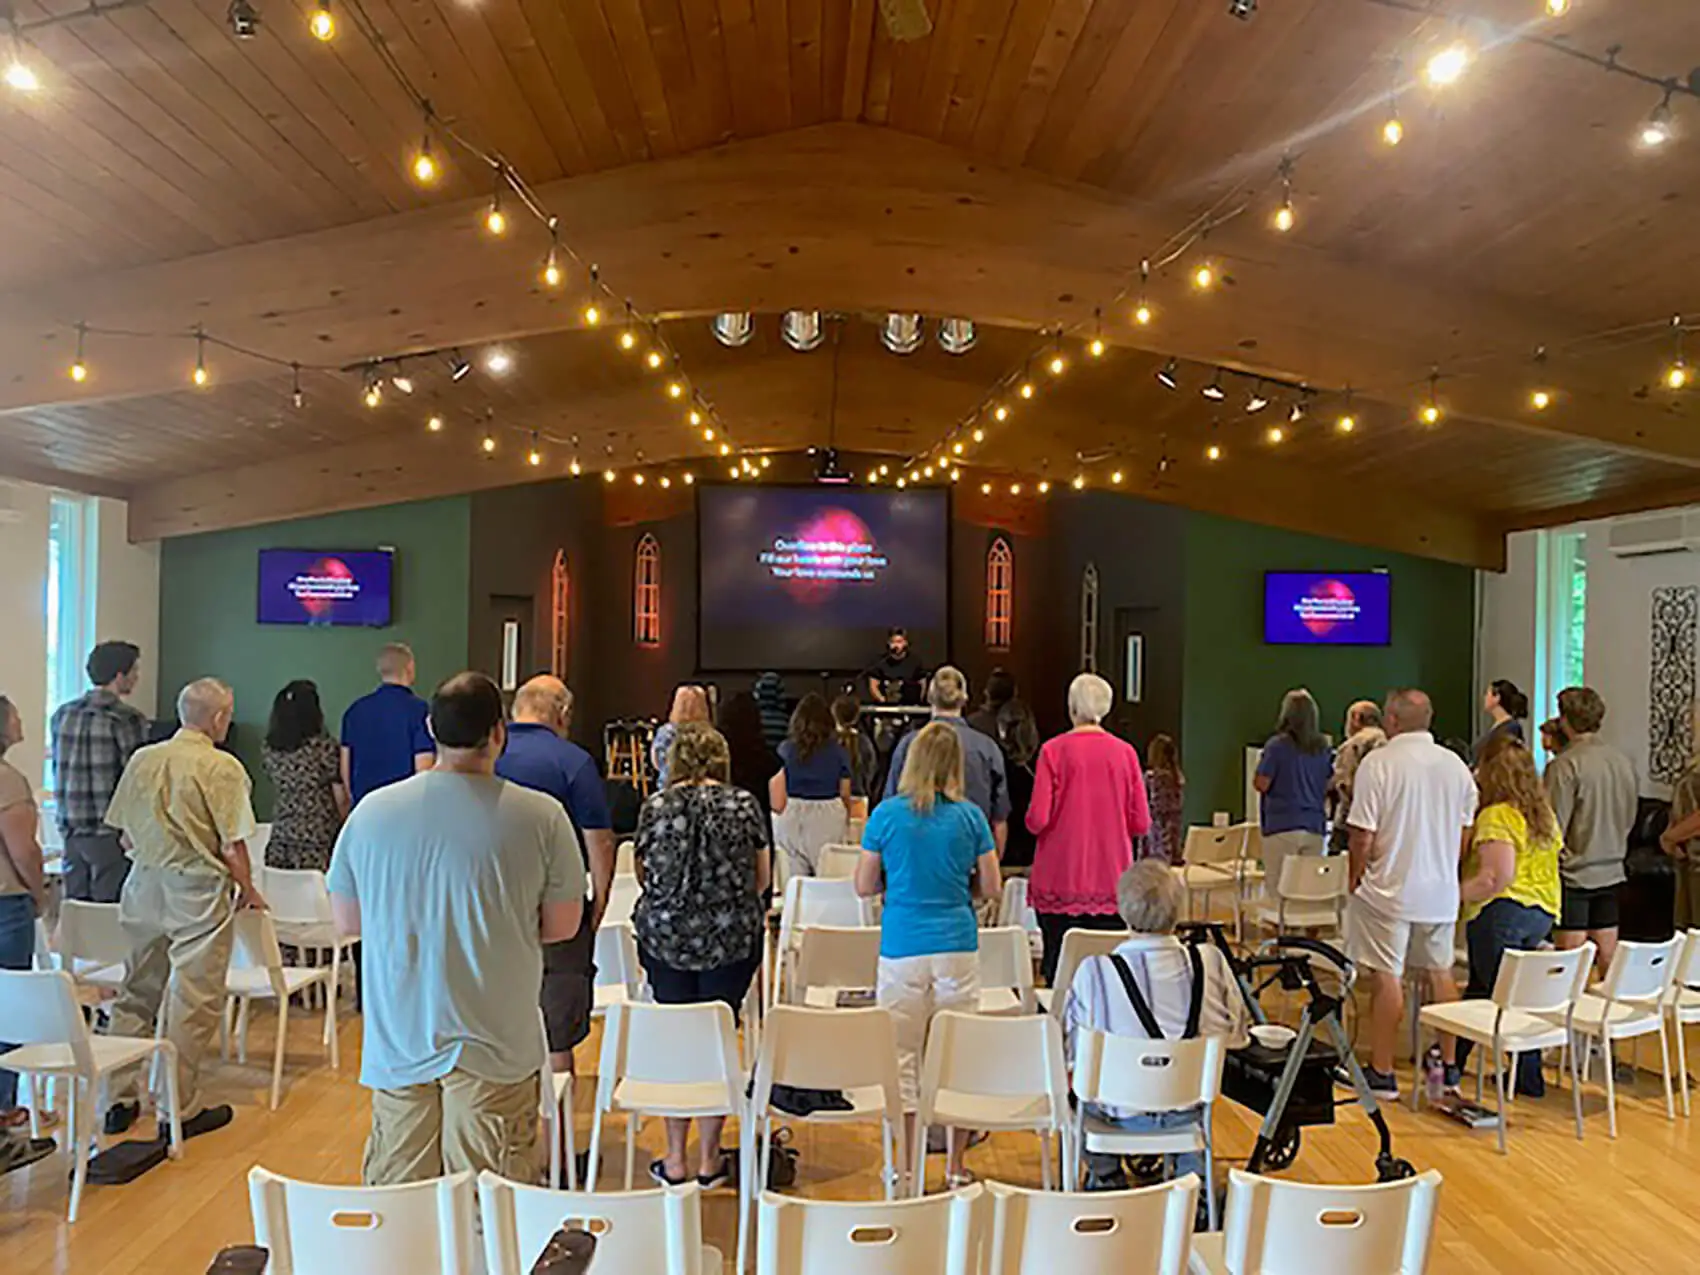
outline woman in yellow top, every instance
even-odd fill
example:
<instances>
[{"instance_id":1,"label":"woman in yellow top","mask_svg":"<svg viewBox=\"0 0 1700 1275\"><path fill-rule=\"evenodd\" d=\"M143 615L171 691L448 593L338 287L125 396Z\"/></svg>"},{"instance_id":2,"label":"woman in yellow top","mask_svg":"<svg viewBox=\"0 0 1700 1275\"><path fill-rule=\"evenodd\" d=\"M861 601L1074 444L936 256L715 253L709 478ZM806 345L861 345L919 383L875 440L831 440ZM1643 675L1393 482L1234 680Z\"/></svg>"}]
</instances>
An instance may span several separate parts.
<instances>
[{"instance_id":1,"label":"woman in yellow top","mask_svg":"<svg viewBox=\"0 0 1700 1275\"><path fill-rule=\"evenodd\" d=\"M1563 837L1528 748L1509 739L1490 749L1478 770L1479 810L1462 870L1461 892L1469 966L1467 998L1486 998L1492 994L1505 951L1535 949L1548 938L1560 911L1561 890L1558 864ZM1517 1057L1516 1093L1538 1097L1545 1093L1538 1052ZM1459 1066L1465 1062L1468 1042L1459 1042Z\"/></svg>"}]
</instances>

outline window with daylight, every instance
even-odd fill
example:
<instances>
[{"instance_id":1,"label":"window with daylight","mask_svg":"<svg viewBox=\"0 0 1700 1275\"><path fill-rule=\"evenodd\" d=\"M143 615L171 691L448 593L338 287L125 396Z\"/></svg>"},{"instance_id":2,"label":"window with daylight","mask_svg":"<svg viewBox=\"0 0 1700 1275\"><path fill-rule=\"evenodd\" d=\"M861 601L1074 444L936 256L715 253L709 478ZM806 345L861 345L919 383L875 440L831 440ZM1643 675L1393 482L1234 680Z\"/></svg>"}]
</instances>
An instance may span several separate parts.
<instances>
[{"instance_id":1,"label":"window with daylight","mask_svg":"<svg viewBox=\"0 0 1700 1275\"><path fill-rule=\"evenodd\" d=\"M558 550L552 565L551 588L551 644L550 669L553 676L566 681L568 674L568 626L569 574L563 550Z\"/></svg>"},{"instance_id":2,"label":"window with daylight","mask_svg":"<svg viewBox=\"0 0 1700 1275\"><path fill-rule=\"evenodd\" d=\"M94 641L96 525L95 499L71 493L53 492L49 504L48 566L46 584L46 705L49 718L57 706L81 695L86 688L85 658ZM51 789L53 776L46 774L43 781ZM44 721L42 738L48 738Z\"/></svg>"},{"instance_id":3,"label":"window with daylight","mask_svg":"<svg viewBox=\"0 0 1700 1275\"><path fill-rule=\"evenodd\" d=\"M634 600L634 638L639 646L658 646L660 637L659 545L654 535L646 533L638 542L635 553Z\"/></svg>"},{"instance_id":4,"label":"window with daylight","mask_svg":"<svg viewBox=\"0 0 1700 1275\"><path fill-rule=\"evenodd\" d=\"M1008 651L1011 641L1012 616L1013 556L1009 543L1000 535L992 542L987 555L986 616L986 647L995 652Z\"/></svg>"},{"instance_id":5,"label":"window with daylight","mask_svg":"<svg viewBox=\"0 0 1700 1275\"><path fill-rule=\"evenodd\" d=\"M1080 658L1080 669L1084 672L1097 672L1097 655L1099 624L1099 578L1095 563L1089 562L1085 567L1082 578L1080 636L1081 651Z\"/></svg>"}]
</instances>

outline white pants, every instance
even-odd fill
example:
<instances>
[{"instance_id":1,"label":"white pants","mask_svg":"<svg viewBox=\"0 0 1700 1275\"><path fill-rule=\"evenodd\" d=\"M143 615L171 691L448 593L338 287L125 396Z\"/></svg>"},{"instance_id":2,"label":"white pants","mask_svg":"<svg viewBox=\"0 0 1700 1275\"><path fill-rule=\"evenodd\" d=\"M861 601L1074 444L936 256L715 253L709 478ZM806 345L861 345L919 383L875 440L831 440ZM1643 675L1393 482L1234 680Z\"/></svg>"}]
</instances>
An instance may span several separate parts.
<instances>
[{"instance_id":1,"label":"white pants","mask_svg":"<svg viewBox=\"0 0 1700 1275\"><path fill-rule=\"evenodd\" d=\"M787 857L790 876L817 876L822 849L827 845L848 843L849 833L848 812L842 800L836 797L825 799L809 799L789 797L783 812L775 818L775 839Z\"/></svg>"},{"instance_id":2,"label":"white pants","mask_svg":"<svg viewBox=\"0 0 1700 1275\"><path fill-rule=\"evenodd\" d=\"M904 1110L913 1112L918 1106L920 1066L932 1017L941 1010L972 1012L978 1009L980 988L978 952L955 952L903 958L879 958L877 996L879 1006L888 1010L894 1021Z\"/></svg>"},{"instance_id":3,"label":"white pants","mask_svg":"<svg viewBox=\"0 0 1700 1275\"><path fill-rule=\"evenodd\" d=\"M1278 901L1282 866L1290 854L1322 855L1324 848L1323 834L1301 830L1293 830L1274 834L1262 835L1263 860L1265 873L1264 884L1265 897L1271 902Z\"/></svg>"}]
</instances>

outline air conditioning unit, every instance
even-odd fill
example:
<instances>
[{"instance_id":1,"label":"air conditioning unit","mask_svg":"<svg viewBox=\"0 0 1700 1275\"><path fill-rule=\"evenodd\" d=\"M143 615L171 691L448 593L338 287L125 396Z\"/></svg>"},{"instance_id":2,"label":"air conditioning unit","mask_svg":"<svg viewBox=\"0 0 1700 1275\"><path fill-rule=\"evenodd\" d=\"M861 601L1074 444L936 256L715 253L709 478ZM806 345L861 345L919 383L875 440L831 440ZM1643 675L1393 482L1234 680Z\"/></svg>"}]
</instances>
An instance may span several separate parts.
<instances>
[{"instance_id":1,"label":"air conditioning unit","mask_svg":"<svg viewBox=\"0 0 1700 1275\"><path fill-rule=\"evenodd\" d=\"M1700 553L1700 508L1616 518L1608 525L1607 548L1615 557L1631 557L1690 551Z\"/></svg>"}]
</instances>

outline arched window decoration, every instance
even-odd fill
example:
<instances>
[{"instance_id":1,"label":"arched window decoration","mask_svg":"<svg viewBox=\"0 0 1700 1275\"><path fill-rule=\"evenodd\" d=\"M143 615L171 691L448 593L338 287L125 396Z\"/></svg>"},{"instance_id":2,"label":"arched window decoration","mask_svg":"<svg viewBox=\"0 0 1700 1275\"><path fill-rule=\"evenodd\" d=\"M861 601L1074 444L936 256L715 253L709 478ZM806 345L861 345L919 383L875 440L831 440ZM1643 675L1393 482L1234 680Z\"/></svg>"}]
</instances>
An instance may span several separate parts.
<instances>
[{"instance_id":1,"label":"arched window decoration","mask_svg":"<svg viewBox=\"0 0 1700 1275\"><path fill-rule=\"evenodd\" d=\"M986 615L986 647L995 653L1010 649L1012 622L1013 557L1010 544L1000 535L992 542L987 555Z\"/></svg>"},{"instance_id":2,"label":"arched window decoration","mask_svg":"<svg viewBox=\"0 0 1700 1275\"><path fill-rule=\"evenodd\" d=\"M639 646L658 646L660 639L659 545L654 535L646 533L640 539L635 550L634 601L634 639Z\"/></svg>"},{"instance_id":3,"label":"arched window decoration","mask_svg":"<svg viewBox=\"0 0 1700 1275\"><path fill-rule=\"evenodd\" d=\"M564 550L558 550L553 560L551 578L551 642L550 670L555 677L566 681L569 667L568 654L569 576Z\"/></svg>"},{"instance_id":4,"label":"arched window decoration","mask_svg":"<svg viewBox=\"0 0 1700 1275\"><path fill-rule=\"evenodd\" d=\"M1080 634L1080 667L1082 671L1096 673L1099 630L1099 578L1095 563L1089 561L1083 572L1081 589Z\"/></svg>"}]
</instances>

